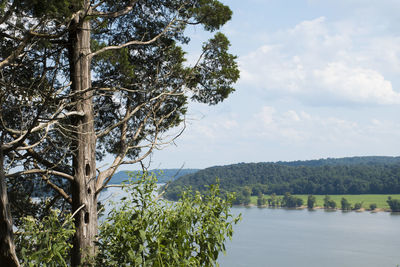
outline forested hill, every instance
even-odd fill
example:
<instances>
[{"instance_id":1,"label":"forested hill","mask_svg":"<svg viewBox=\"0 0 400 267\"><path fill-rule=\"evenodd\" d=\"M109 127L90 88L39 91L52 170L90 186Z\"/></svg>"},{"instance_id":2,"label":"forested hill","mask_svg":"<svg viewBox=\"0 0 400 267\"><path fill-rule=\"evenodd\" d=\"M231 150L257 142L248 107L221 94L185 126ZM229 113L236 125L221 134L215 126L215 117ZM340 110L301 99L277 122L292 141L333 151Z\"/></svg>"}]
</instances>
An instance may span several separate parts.
<instances>
[{"instance_id":1,"label":"forested hill","mask_svg":"<svg viewBox=\"0 0 400 267\"><path fill-rule=\"evenodd\" d=\"M375 164L391 164L400 163L400 157L375 156L366 156L362 157L354 157L334 158L320 159L316 160L298 161L285 162L281 161L275 163L277 164L289 166L324 166L329 165L327 166L344 165L351 165L368 164L366 165Z\"/></svg>"},{"instance_id":2,"label":"forested hill","mask_svg":"<svg viewBox=\"0 0 400 267\"><path fill-rule=\"evenodd\" d=\"M196 172L200 169L157 169L148 171L150 173L154 173L158 179L158 183L165 183L173 180L185 175L191 174ZM141 174L141 171L120 171L116 173L115 173L109 183L110 184L119 184L123 182L124 181L128 180L129 176L135 177L137 174Z\"/></svg>"},{"instance_id":3,"label":"forested hill","mask_svg":"<svg viewBox=\"0 0 400 267\"><path fill-rule=\"evenodd\" d=\"M192 174L186 175L181 177L170 184L166 193L166 198L176 199L184 187L189 186L197 190L204 191L205 185L214 184L218 176L222 191L241 192L247 185L255 196L260 192L267 194L275 193L280 194L287 192L294 194L375 194L385 193L389 194L400 193L400 157L353 157L351 158L327 159L304 161L265 163L242 163L224 166L217 166L204 169Z\"/></svg>"}]
</instances>

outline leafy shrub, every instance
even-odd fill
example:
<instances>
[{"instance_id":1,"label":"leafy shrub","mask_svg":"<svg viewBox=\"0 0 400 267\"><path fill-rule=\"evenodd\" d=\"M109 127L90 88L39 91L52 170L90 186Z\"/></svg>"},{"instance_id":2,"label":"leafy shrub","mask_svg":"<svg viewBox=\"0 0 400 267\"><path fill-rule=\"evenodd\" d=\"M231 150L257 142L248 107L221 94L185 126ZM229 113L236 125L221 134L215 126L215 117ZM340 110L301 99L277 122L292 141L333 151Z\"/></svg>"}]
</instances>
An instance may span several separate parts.
<instances>
[{"instance_id":1,"label":"leafy shrub","mask_svg":"<svg viewBox=\"0 0 400 267\"><path fill-rule=\"evenodd\" d=\"M124 188L129 193L129 197L121 201L110 213L106 221L101 225L98 242L99 252L97 259L97 266L214 266L220 253L225 251L224 243L227 237L231 237L233 233L233 224L238 222L240 217L235 218L229 213L231 204L234 197L230 194L222 198L219 193L219 185L209 186L209 191L204 195L192 191L183 192L180 201L173 203L153 197L156 186L154 177L148 177L146 181Z\"/></svg>"},{"instance_id":2,"label":"leafy shrub","mask_svg":"<svg viewBox=\"0 0 400 267\"><path fill-rule=\"evenodd\" d=\"M392 199L389 195L387 202L390 207L390 209L394 212L400 212L400 200L398 199Z\"/></svg>"},{"instance_id":3,"label":"leafy shrub","mask_svg":"<svg viewBox=\"0 0 400 267\"><path fill-rule=\"evenodd\" d=\"M71 241L75 231L72 215L67 215L63 214L58 210L52 210L49 215L40 220L35 219L31 215L22 219L22 223L16 233L16 244L18 257L22 266L49 266L68 266L68 261L72 245Z\"/></svg>"},{"instance_id":4,"label":"leafy shrub","mask_svg":"<svg viewBox=\"0 0 400 267\"><path fill-rule=\"evenodd\" d=\"M352 209L351 205L346 198L342 198L341 201L341 210L347 211Z\"/></svg>"},{"instance_id":5,"label":"leafy shrub","mask_svg":"<svg viewBox=\"0 0 400 267\"><path fill-rule=\"evenodd\" d=\"M324 208L327 209L335 209L336 207L336 203L333 199L332 201L328 195L327 194L324 198Z\"/></svg>"},{"instance_id":6,"label":"leafy shrub","mask_svg":"<svg viewBox=\"0 0 400 267\"><path fill-rule=\"evenodd\" d=\"M358 210L362 208L363 202L357 202L359 203L355 203L354 208L354 210Z\"/></svg>"},{"instance_id":7,"label":"leafy shrub","mask_svg":"<svg viewBox=\"0 0 400 267\"><path fill-rule=\"evenodd\" d=\"M311 195L308 195L307 202L307 208L311 209L314 208L315 202L316 204L316 200L315 196Z\"/></svg>"},{"instance_id":8,"label":"leafy shrub","mask_svg":"<svg viewBox=\"0 0 400 267\"><path fill-rule=\"evenodd\" d=\"M370 206L370 210L375 210L377 208L377 204L373 203L371 204L370 204L369 208Z\"/></svg>"},{"instance_id":9,"label":"leafy shrub","mask_svg":"<svg viewBox=\"0 0 400 267\"><path fill-rule=\"evenodd\" d=\"M300 198L296 197L292 195L288 192L286 192L282 200L282 207L286 207L291 208L298 207L302 205L303 205L303 200Z\"/></svg>"},{"instance_id":10,"label":"leafy shrub","mask_svg":"<svg viewBox=\"0 0 400 267\"><path fill-rule=\"evenodd\" d=\"M258 195L257 200L257 206L265 206L267 201L264 195L260 192Z\"/></svg>"}]
</instances>

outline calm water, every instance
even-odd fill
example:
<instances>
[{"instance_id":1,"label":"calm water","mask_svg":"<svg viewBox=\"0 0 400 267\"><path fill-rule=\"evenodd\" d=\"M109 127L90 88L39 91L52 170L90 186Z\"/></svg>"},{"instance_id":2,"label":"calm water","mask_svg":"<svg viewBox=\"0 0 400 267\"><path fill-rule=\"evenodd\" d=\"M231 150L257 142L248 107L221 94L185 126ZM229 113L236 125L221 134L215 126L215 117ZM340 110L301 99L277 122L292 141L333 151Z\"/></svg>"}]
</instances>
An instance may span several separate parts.
<instances>
[{"instance_id":1,"label":"calm water","mask_svg":"<svg viewBox=\"0 0 400 267\"><path fill-rule=\"evenodd\" d=\"M219 263L221 267L367 267L395 267L400 266L400 215L383 212L378 213L362 212L328 212L321 210L314 211L302 210L270 209L235 207L231 211L236 214L242 213L243 220L236 226L232 241L227 242L227 256L220 255ZM111 188L99 198L103 200L110 199L116 200L124 195L119 188ZM106 204L106 214L109 209Z\"/></svg>"},{"instance_id":2,"label":"calm water","mask_svg":"<svg viewBox=\"0 0 400 267\"><path fill-rule=\"evenodd\" d=\"M221 256L219 262L221 267L250 266L259 266L284 267L288 266L299 267L390 267L400 266L400 215L391 214L385 212L377 213L361 212L328 212L321 210L314 211L302 210L268 209L233 207L233 213L237 214L242 213L243 219L236 227L233 239L227 243L227 256Z\"/></svg>"}]
</instances>

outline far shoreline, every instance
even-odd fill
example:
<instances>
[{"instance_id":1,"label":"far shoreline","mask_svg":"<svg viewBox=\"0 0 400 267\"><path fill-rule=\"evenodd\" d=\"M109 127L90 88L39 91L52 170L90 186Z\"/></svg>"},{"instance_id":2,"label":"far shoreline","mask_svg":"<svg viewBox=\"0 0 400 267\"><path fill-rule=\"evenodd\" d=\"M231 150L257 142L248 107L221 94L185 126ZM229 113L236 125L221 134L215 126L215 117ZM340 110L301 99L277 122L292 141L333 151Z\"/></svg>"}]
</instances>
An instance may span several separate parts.
<instances>
[{"instance_id":1,"label":"far shoreline","mask_svg":"<svg viewBox=\"0 0 400 267\"><path fill-rule=\"evenodd\" d=\"M307 208L307 206L302 206L293 208L283 207L272 207L267 205L259 206L255 204L252 203L248 205L241 204L231 205L234 207L255 208L266 209L279 209L298 210L302 210L306 209L310 211L317 210L332 211L353 212L368 212L372 213L387 212L392 212L391 209L377 208L373 210L369 209L363 208L356 210L343 210L339 208L331 208L325 209L324 207L318 206L315 207L311 209Z\"/></svg>"}]
</instances>

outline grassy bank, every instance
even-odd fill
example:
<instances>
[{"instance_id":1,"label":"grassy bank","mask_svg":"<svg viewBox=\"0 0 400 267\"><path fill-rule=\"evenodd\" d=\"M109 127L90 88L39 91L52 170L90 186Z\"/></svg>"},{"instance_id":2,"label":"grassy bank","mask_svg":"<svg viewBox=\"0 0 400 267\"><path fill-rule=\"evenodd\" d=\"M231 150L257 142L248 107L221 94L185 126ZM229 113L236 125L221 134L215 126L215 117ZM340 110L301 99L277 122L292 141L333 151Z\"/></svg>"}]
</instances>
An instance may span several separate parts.
<instances>
[{"instance_id":1,"label":"grassy bank","mask_svg":"<svg viewBox=\"0 0 400 267\"><path fill-rule=\"evenodd\" d=\"M395 199L400 199L400 194L367 194L363 195L329 195L331 199L336 202L338 209L341 205L341 199L344 197L350 202L353 207L355 203L363 202L363 208L369 209L370 204L375 203L379 209L388 209L389 207L387 203L388 195ZM316 198L316 206L323 206L324 200L325 195L314 195ZM308 195L295 195L295 196L302 198L305 205L307 204L307 199ZM257 205L257 196L251 196L251 203ZM269 197L267 194L266 198L268 199ZM278 196L281 197L283 196Z\"/></svg>"}]
</instances>

